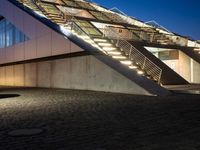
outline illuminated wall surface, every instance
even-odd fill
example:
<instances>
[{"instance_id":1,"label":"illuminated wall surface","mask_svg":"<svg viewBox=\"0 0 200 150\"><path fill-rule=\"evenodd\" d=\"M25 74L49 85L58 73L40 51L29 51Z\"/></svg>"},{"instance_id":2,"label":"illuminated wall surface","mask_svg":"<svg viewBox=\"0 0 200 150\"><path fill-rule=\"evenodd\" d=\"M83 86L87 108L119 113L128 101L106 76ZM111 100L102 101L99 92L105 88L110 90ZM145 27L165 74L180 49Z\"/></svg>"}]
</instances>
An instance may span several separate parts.
<instances>
[{"instance_id":1,"label":"illuminated wall surface","mask_svg":"<svg viewBox=\"0 0 200 150\"><path fill-rule=\"evenodd\" d=\"M165 93L166 89L163 88L160 83L165 83L171 80L174 83L187 83L187 81L179 75L169 67L157 58L153 58L145 54L147 50L143 51L139 48L136 48L135 42L145 44L172 45L184 47L193 47L192 52L195 50L195 56L200 52L200 46L197 42L170 32L166 29L154 22L146 24L136 19L127 16L119 11L112 11L93 3L89 3L85 1L53 0L34 1L30 0L23 1L19 0L2 0L0 7L0 19L0 60L1 68L0 81L1 85L24 86L55 87L81 89L140 94L154 94ZM34 60L33 74L28 70L27 66L31 64ZM178 53L173 54L174 59L179 59ZM14 65L15 62L22 63L21 66ZM166 55L160 55L164 59L168 59ZM196 66L192 68L198 68L198 61Z\"/></svg>"}]
</instances>

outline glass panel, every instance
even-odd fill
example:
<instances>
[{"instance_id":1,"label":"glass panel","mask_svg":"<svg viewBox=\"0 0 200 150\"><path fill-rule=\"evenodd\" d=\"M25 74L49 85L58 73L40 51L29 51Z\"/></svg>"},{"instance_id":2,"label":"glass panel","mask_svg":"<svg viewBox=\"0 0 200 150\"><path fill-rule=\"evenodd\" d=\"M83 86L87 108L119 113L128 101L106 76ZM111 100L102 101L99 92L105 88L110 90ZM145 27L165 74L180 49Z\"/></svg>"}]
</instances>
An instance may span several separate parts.
<instances>
[{"instance_id":1,"label":"glass panel","mask_svg":"<svg viewBox=\"0 0 200 150\"><path fill-rule=\"evenodd\" d=\"M102 36L101 32L95 28L92 24L88 22L83 20L80 20L75 23L85 32L89 35L96 36Z\"/></svg>"},{"instance_id":2,"label":"glass panel","mask_svg":"<svg viewBox=\"0 0 200 150\"><path fill-rule=\"evenodd\" d=\"M95 10L95 8L88 3L86 2L77 1L76 3L83 8L91 10Z\"/></svg>"},{"instance_id":3,"label":"glass panel","mask_svg":"<svg viewBox=\"0 0 200 150\"><path fill-rule=\"evenodd\" d=\"M41 3L42 7L44 8L46 12L53 14L60 14L60 11L54 6L56 5L44 3Z\"/></svg>"},{"instance_id":4,"label":"glass panel","mask_svg":"<svg viewBox=\"0 0 200 150\"><path fill-rule=\"evenodd\" d=\"M78 9L69 7L58 6L58 7L64 14L68 16L68 15L72 16L76 16L86 18L90 18L94 19L94 17L87 11L82 9Z\"/></svg>"},{"instance_id":5,"label":"glass panel","mask_svg":"<svg viewBox=\"0 0 200 150\"><path fill-rule=\"evenodd\" d=\"M23 42L29 39L28 37L27 37L13 25L8 21L5 19L4 19L0 21L0 48L4 48L10 46L11 46L18 43Z\"/></svg>"},{"instance_id":6,"label":"glass panel","mask_svg":"<svg viewBox=\"0 0 200 150\"><path fill-rule=\"evenodd\" d=\"M67 6L74 7L79 7L79 5L77 5L74 1L68 0L63 0Z\"/></svg>"},{"instance_id":7,"label":"glass panel","mask_svg":"<svg viewBox=\"0 0 200 150\"><path fill-rule=\"evenodd\" d=\"M14 43L13 35L14 29L11 23L7 21L6 24L6 45L7 47L13 45Z\"/></svg>"},{"instance_id":8,"label":"glass panel","mask_svg":"<svg viewBox=\"0 0 200 150\"><path fill-rule=\"evenodd\" d=\"M5 46L5 20L1 20L0 23L0 48L4 48Z\"/></svg>"},{"instance_id":9,"label":"glass panel","mask_svg":"<svg viewBox=\"0 0 200 150\"><path fill-rule=\"evenodd\" d=\"M89 11L92 15L96 17L97 19L105 21L110 21L110 19L102 13L100 12L93 11Z\"/></svg>"},{"instance_id":10,"label":"glass panel","mask_svg":"<svg viewBox=\"0 0 200 150\"><path fill-rule=\"evenodd\" d=\"M60 0L41 0L44 2L49 2L57 4L65 4Z\"/></svg>"},{"instance_id":11,"label":"glass panel","mask_svg":"<svg viewBox=\"0 0 200 150\"><path fill-rule=\"evenodd\" d=\"M25 35L23 33L16 29L15 32L15 43L19 43L26 40L25 37Z\"/></svg>"},{"instance_id":12,"label":"glass panel","mask_svg":"<svg viewBox=\"0 0 200 150\"><path fill-rule=\"evenodd\" d=\"M121 17L116 14L105 12L101 12L104 13L110 20L121 23L125 23L125 22Z\"/></svg>"}]
</instances>

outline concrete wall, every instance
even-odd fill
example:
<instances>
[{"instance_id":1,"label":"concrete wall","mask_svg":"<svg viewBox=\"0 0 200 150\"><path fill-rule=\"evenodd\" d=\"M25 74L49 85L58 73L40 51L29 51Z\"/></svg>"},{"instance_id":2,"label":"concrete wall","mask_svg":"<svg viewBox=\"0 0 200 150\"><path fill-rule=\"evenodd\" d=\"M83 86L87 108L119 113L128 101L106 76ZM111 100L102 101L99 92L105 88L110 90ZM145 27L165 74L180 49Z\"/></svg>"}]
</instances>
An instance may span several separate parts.
<instances>
[{"instance_id":1,"label":"concrete wall","mask_svg":"<svg viewBox=\"0 0 200 150\"><path fill-rule=\"evenodd\" d=\"M10 66L0 67L0 85L15 86L40 87L51 87L60 88L77 89L90 90L111 92L115 92L137 94L149 94L148 92L114 70L98 60L93 56L82 56L80 57L76 57L70 58L60 59L49 61L16 65Z\"/></svg>"},{"instance_id":2,"label":"concrete wall","mask_svg":"<svg viewBox=\"0 0 200 150\"><path fill-rule=\"evenodd\" d=\"M179 61L178 63L179 67L178 65L179 70L178 71L181 76L188 81L191 82L191 58L187 56L187 55L180 51L179 52Z\"/></svg>"},{"instance_id":3,"label":"concrete wall","mask_svg":"<svg viewBox=\"0 0 200 150\"><path fill-rule=\"evenodd\" d=\"M32 63L5 66L0 68L0 85L13 86L40 87L48 87L63 88L78 89L91 90L112 92L116 92L136 94L149 94L148 92L128 79L106 65L99 61L93 56L83 56L81 57L77 57ZM66 54L83 51L85 51L67 39L54 31L31 16L18 8L6 0L1 0L0 11L0 15L4 16L8 20L13 24L27 36L31 39L27 41L5 48L0 48L0 64L10 63L44 57L51 56Z\"/></svg>"},{"instance_id":4,"label":"concrete wall","mask_svg":"<svg viewBox=\"0 0 200 150\"><path fill-rule=\"evenodd\" d=\"M193 70L192 75L193 73L192 79L192 83L200 83L200 64L197 62L193 60L191 61L192 65L191 64L192 68L192 72Z\"/></svg>"},{"instance_id":5,"label":"concrete wall","mask_svg":"<svg viewBox=\"0 0 200 150\"><path fill-rule=\"evenodd\" d=\"M3 16L13 24L26 35L31 39L25 42L21 43L20 43L10 47L0 49L0 64L25 60L44 57L49 56L72 53L82 51L84 50L67 39L46 26L28 14L24 12L6 0L1 0L0 11L0 15L2 15Z\"/></svg>"},{"instance_id":6,"label":"concrete wall","mask_svg":"<svg viewBox=\"0 0 200 150\"><path fill-rule=\"evenodd\" d=\"M200 64L197 62L193 60L188 56L182 52L180 50L179 52L179 59L171 60L164 60L165 64L166 64L180 75L189 82L192 83L200 83Z\"/></svg>"}]
</instances>

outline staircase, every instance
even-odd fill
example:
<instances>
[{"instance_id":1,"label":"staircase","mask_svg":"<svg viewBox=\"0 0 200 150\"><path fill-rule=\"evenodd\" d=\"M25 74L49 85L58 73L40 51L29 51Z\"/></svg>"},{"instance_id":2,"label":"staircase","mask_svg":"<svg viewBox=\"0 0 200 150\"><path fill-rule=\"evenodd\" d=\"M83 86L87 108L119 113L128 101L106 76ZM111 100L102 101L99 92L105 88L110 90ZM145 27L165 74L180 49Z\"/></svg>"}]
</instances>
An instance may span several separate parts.
<instances>
[{"instance_id":1,"label":"staircase","mask_svg":"<svg viewBox=\"0 0 200 150\"><path fill-rule=\"evenodd\" d=\"M35 5L33 0L19 0L17 1L28 7L35 11L40 11L40 9Z\"/></svg>"},{"instance_id":2,"label":"staircase","mask_svg":"<svg viewBox=\"0 0 200 150\"><path fill-rule=\"evenodd\" d=\"M175 42L169 37L173 35L169 35L167 34L161 33L155 29L153 28L142 28L136 27L138 28L130 28L129 32L130 31L134 36L135 34L137 38L138 36L138 39L135 39L135 36L133 37L133 40L143 41L144 42L151 43L160 44L167 45L165 44L175 45Z\"/></svg>"},{"instance_id":3,"label":"staircase","mask_svg":"<svg viewBox=\"0 0 200 150\"><path fill-rule=\"evenodd\" d=\"M152 43L157 43L166 45L169 44L176 44L174 43L173 42L170 38L165 35L160 33L155 33L157 34L154 34L152 39Z\"/></svg>"},{"instance_id":4,"label":"staircase","mask_svg":"<svg viewBox=\"0 0 200 150\"><path fill-rule=\"evenodd\" d=\"M55 5L47 3L37 0L38 1L34 0L33 1L30 5L30 1L27 0L23 2L27 5L32 9L32 7L34 8L38 8L45 16L53 22L62 26L69 31L89 44L103 52L105 54L117 60L122 64L126 66L127 66L128 69L133 70L139 74L148 78L159 84L160 84L160 81L162 73L162 69L161 69L155 64L129 43L128 41L120 39L119 35L109 28L107 28L103 29L110 34L114 35L115 38L112 38L103 33L98 29L94 26L92 24L90 21L76 19L75 16L67 16L60 10Z\"/></svg>"}]
</instances>

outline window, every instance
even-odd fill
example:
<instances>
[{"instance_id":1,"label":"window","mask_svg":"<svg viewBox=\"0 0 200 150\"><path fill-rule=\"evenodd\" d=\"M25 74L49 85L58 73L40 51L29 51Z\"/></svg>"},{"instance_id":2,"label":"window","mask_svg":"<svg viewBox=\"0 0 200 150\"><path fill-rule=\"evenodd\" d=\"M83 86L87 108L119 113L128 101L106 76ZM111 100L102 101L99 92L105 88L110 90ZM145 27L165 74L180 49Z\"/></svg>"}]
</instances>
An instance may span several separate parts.
<instances>
[{"instance_id":1,"label":"window","mask_svg":"<svg viewBox=\"0 0 200 150\"><path fill-rule=\"evenodd\" d=\"M58 8L56 8L56 6L52 4L42 3L41 4L41 5L44 9L45 11L51 14L60 14L60 10L59 12Z\"/></svg>"},{"instance_id":2,"label":"window","mask_svg":"<svg viewBox=\"0 0 200 150\"><path fill-rule=\"evenodd\" d=\"M83 31L89 35L94 36L102 36L101 32L94 27L90 22L82 20L77 21L76 23Z\"/></svg>"},{"instance_id":3,"label":"window","mask_svg":"<svg viewBox=\"0 0 200 150\"><path fill-rule=\"evenodd\" d=\"M10 22L6 21L6 32L5 30L6 34L6 47L13 45L14 45L14 35L13 37L14 30L13 26Z\"/></svg>"},{"instance_id":4,"label":"window","mask_svg":"<svg viewBox=\"0 0 200 150\"><path fill-rule=\"evenodd\" d=\"M1 21L0 19L0 48L4 48L10 46L11 46L18 43L23 42L29 39L29 38L24 35L24 34L8 21L6 19L2 19Z\"/></svg>"},{"instance_id":5,"label":"window","mask_svg":"<svg viewBox=\"0 0 200 150\"><path fill-rule=\"evenodd\" d=\"M74 1L68 0L63 0L67 6L74 7L79 7Z\"/></svg>"},{"instance_id":6,"label":"window","mask_svg":"<svg viewBox=\"0 0 200 150\"><path fill-rule=\"evenodd\" d=\"M96 17L97 19L105 21L110 21L110 19L102 13L100 12L93 11L89 11L92 15Z\"/></svg>"},{"instance_id":7,"label":"window","mask_svg":"<svg viewBox=\"0 0 200 150\"><path fill-rule=\"evenodd\" d=\"M92 10L95 10L95 8L89 4L90 3L80 1L76 1L76 2L80 7L81 5L81 8Z\"/></svg>"},{"instance_id":8,"label":"window","mask_svg":"<svg viewBox=\"0 0 200 150\"><path fill-rule=\"evenodd\" d=\"M5 20L1 20L0 23L0 48L4 48L5 46Z\"/></svg>"}]
</instances>

